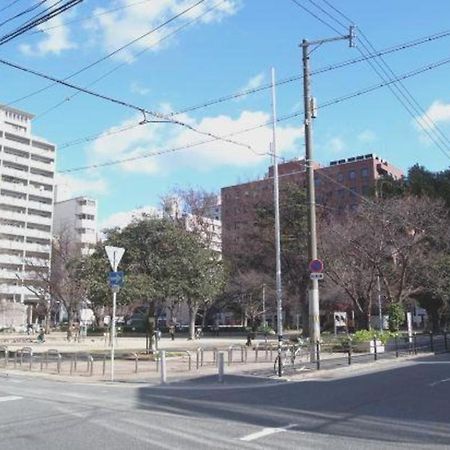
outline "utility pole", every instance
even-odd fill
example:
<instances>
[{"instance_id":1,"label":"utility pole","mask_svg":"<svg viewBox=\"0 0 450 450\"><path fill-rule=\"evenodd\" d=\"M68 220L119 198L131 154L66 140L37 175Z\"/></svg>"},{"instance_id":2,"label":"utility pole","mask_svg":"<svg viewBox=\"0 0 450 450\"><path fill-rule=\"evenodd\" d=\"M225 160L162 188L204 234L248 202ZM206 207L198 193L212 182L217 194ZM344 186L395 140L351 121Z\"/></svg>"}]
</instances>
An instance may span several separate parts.
<instances>
[{"instance_id":1,"label":"utility pole","mask_svg":"<svg viewBox=\"0 0 450 450\"><path fill-rule=\"evenodd\" d=\"M277 312L277 326L278 344L277 348L278 360L278 376L282 377L282 360L281 355L282 351L283 331L282 304L281 268L280 229L279 198L279 188L278 165L277 155L276 134L276 125L277 121L276 108L275 79L275 69L272 67L272 130L273 134L272 139L271 151L273 159L274 177L274 198L275 220L275 239L276 261L276 290Z\"/></svg>"},{"instance_id":2,"label":"utility pole","mask_svg":"<svg viewBox=\"0 0 450 450\"><path fill-rule=\"evenodd\" d=\"M315 116L314 105L314 100L311 94L310 69L309 65L310 55L309 47L314 46L318 46L328 42L343 40L349 40L350 47L354 47L355 31L355 26L350 26L349 35L313 41L303 40L301 44L302 50L304 95L304 121L305 143L305 157L307 180L308 232L308 257L310 262L317 259L317 243L315 197L315 186L314 182L312 120ZM320 341L319 287L317 279L310 279L308 288L309 306L309 330L311 345L311 359L315 359L315 350L316 343Z\"/></svg>"}]
</instances>

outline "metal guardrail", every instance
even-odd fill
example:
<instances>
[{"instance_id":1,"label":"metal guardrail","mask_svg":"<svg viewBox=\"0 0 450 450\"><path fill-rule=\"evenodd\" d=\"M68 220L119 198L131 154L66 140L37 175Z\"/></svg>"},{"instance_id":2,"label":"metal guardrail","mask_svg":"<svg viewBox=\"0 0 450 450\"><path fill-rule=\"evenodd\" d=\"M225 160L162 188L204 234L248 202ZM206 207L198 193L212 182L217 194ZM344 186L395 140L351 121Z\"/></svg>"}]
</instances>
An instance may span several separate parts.
<instances>
[{"instance_id":1,"label":"metal guardrail","mask_svg":"<svg viewBox=\"0 0 450 450\"><path fill-rule=\"evenodd\" d=\"M76 353L72 356L71 360L70 369L70 375L77 372L77 367L78 359L81 357L85 357L86 363L86 372L91 376L93 375L94 365L94 359L91 354L87 353Z\"/></svg>"},{"instance_id":2,"label":"metal guardrail","mask_svg":"<svg viewBox=\"0 0 450 450\"><path fill-rule=\"evenodd\" d=\"M59 373L60 375L61 371L62 356L57 349L50 349L48 350L42 356L41 354L41 359L40 370L43 371L43 367L45 363L45 367L47 371L48 369L49 359L52 359L56 361L58 375Z\"/></svg>"},{"instance_id":3,"label":"metal guardrail","mask_svg":"<svg viewBox=\"0 0 450 450\"><path fill-rule=\"evenodd\" d=\"M241 354L241 363L246 363L247 361L247 348L245 345L239 344L235 344L228 347L228 365L231 365L233 361L233 351L235 350L239 350Z\"/></svg>"}]
</instances>

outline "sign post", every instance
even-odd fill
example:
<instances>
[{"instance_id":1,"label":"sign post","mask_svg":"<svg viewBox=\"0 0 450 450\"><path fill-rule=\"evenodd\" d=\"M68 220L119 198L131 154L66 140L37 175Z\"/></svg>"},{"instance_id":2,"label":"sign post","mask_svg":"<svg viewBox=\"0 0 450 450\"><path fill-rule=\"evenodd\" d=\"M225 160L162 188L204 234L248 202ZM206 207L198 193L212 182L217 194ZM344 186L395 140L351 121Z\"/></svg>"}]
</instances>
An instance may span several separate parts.
<instances>
[{"instance_id":1,"label":"sign post","mask_svg":"<svg viewBox=\"0 0 450 450\"><path fill-rule=\"evenodd\" d=\"M117 293L123 284L123 272L117 272L117 268L125 251L124 248L109 246L105 246L105 250L106 252L113 271L109 276L109 284L113 293L113 307L111 325L111 381L114 381L114 362L115 350L116 328L116 305Z\"/></svg>"}]
</instances>

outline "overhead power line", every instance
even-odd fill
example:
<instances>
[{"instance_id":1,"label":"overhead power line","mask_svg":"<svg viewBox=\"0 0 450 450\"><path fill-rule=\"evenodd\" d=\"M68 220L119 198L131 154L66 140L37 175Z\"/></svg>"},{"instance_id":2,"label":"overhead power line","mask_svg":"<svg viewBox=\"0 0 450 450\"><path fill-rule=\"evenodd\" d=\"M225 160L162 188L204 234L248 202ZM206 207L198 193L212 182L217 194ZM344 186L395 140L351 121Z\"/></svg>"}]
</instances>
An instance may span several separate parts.
<instances>
[{"instance_id":1,"label":"overhead power line","mask_svg":"<svg viewBox=\"0 0 450 450\"><path fill-rule=\"evenodd\" d=\"M85 0L70 0L58 7L53 9L52 8L63 1L61 0L46 9L43 13L38 14L21 26L13 31L6 34L0 37L0 45L3 45L12 40L23 34L29 30L34 28L39 25L46 22L55 17L70 9L84 1Z\"/></svg>"},{"instance_id":2,"label":"overhead power line","mask_svg":"<svg viewBox=\"0 0 450 450\"><path fill-rule=\"evenodd\" d=\"M181 126L195 133L211 137L236 145L248 148L251 146L227 139L224 139L209 132L199 130L199 129L187 123L161 113L149 110L143 107L138 106L128 102L95 92L75 85L35 70L30 69L12 62L0 59L0 63L16 69L65 86L78 91L81 91L92 96L139 112L144 115L144 120L146 120L145 114L163 121Z\"/></svg>"},{"instance_id":3,"label":"overhead power line","mask_svg":"<svg viewBox=\"0 0 450 450\"><path fill-rule=\"evenodd\" d=\"M105 10L101 10L103 11L96 13L91 14L93 15L83 17L76 19L66 21L64 24L57 25L41 28L32 32L28 33L28 35L43 33L66 26L71 24L84 22L91 21L93 18L111 14L115 12L127 9L144 4L155 0L141 0L136 2L119 6L111 9Z\"/></svg>"},{"instance_id":4,"label":"overhead power line","mask_svg":"<svg viewBox=\"0 0 450 450\"><path fill-rule=\"evenodd\" d=\"M318 105L317 108L322 109L359 97L387 86L400 80L407 79L428 71L450 63L450 58L426 65L400 76L395 80L390 80L383 83L378 83L369 87L335 98ZM181 146L155 152L148 152L128 158L114 160L96 164L77 167L58 171L61 173L75 172L89 169L106 167L134 161L151 157L184 150L205 144L215 142L219 138L204 140ZM90 139L84 138L61 145L62 149L75 145L88 142L92 140L120 133L139 126L142 124L134 124L120 129L94 136ZM261 124L229 133L221 137L221 139L226 139L253 131L268 126L272 125L272 119ZM277 118L277 124L303 115L303 109ZM261 152L256 154L262 155Z\"/></svg>"},{"instance_id":5,"label":"overhead power line","mask_svg":"<svg viewBox=\"0 0 450 450\"><path fill-rule=\"evenodd\" d=\"M157 26L139 36L104 56L74 72L64 78L63 81L67 81L84 72L94 67L138 42L171 23L180 17L188 13L206 0L198 0L198 1L175 15L166 20ZM7 106L10 106L21 101L28 99L36 95L46 91L57 84L56 82L32 92L8 103Z\"/></svg>"},{"instance_id":6,"label":"overhead power line","mask_svg":"<svg viewBox=\"0 0 450 450\"><path fill-rule=\"evenodd\" d=\"M448 151L448 145L444 142L449 139L440 131L440 135L436 136L436 128L434 124L431 132L413 112L427 116L427 114L417 101L402 83L403 77L397 77L381 56L380 58L384 66L375 59L365 59L370 66L385 84L401 104L416 122L419 126L435 144L438 148L446 157L450 159L450 154ZM359 30L364 39L359 41L365 50L363 51L356 47L364 58L376 50L364 35L361 30ZM322 19L318 19L331 29L340 35L344 35L331 25ZM317 15L300 5L298 1L292 0L298 6L309 13L317 19ZM324 11L322 7L312 0L307 0L320 11ZM349 18L342 13L339 14L351 24L353 23ZM347 26L337 19L334 20L344 28ZM333 14L326 12L326 16L334 18ZM366 41L372 50L369 50L365 42ZM338 11L336 7L332 7L333 11ZM331 4L324 0L327 5ZM395 78L390 78L392 74ZM394 83L389 82L394 80Z\"/></svg>"},{"instance_id":7,"label":"overhead power line","mask_svg":"<svg viewBox=\"0 0 450 450\"><path fill-rule=\"evenodd\" d=\"M144 53L148 51L153 47L157 45L188 27L197 22L224 3L226 0L221 0L189 21L174 29L174 30L152 43L152 45L145 48L132 56L135 58L139 57ZM46 110L36 115L34 121L42 119L44 116L70 101L82 93L78 91L66 97L62 100L46 109ZM89 88L126 65L127 65L126 61L115 66L83 87Z\"/></svg>"}]
</instances>

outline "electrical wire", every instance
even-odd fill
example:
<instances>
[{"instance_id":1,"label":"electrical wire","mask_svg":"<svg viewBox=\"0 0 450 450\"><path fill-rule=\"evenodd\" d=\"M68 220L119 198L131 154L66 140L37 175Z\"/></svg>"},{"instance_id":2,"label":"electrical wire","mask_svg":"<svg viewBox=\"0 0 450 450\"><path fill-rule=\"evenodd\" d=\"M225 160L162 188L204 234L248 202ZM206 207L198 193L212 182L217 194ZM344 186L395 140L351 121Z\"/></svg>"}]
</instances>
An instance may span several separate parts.
<instances>
[{"instance_id":1,"label":"electrical wire","mask_svg":"<svg viewBox=\"0 0 450 450\"><path fill-rule=\"evenodd\" d=\"M407 79L438 67L444 64L450 64L450 58L435 63L427 65L407 73L394 80L390 80L384 83L379 83L363 89L347 94L317 105L317 109L323 109L366 94L387 86L398 81L400 79ZM117 160L113 160L103 163L84 166L61 170L60 173L64 173L80 171L95 168L106 167L156 156L192 148L193 147L217 141L220 138L216 138L196 142L182 146L154 152L147 152L143 154ZM124 127L122 130L117 130L101 135L97 135L92 138L83 138L79 140L61 144L65 148L98 139L122 132L132 128L136 128L139 124ZM263 123L244 129L229 133L221 137L221 139L225 139L243 134L271 125L272 121L270 120ZM304 112L301 110L277 118L277 124L288 120L302 116ZM259 155L263 155L267 153L255 153Z\"/></svg>"},{"instance_id":2,"label":"electrical wire","mask_svg":"<svg viewBox=\"0 0 450 450\"><path fill-rule=\"evenodd\" d=\"M445 147L442 146L442 136L437 137L430 132L416 116L413 111L420 112L420 111L424 112L416 100L408 98L407 93L411 98L412 96L409 91L407 91L405 86L403 92L395 83L400 82L401 83L402 80L395 76L395 73L389 68L390 72L394 75L394 83L389 83L392 80L384 68L375 58L373 62L367 58L367 62L384 83L385 83L396 98L427 135L435 144L438 148L446 157L450 159L450 154ZM360 41L365 51L358 49L362 56L367 56L370 52L365 43ZM321 20L319 20L340 35L342 35L338 30ZM312 0L307 0L322 11L323 9ZM350 26L353 22L348 17L341 14L344 17L349 21ZM305 8L296 1L292 0L292 1L303 9ZM317 18L315 14L306 9L314 17ZM372 51L376 50L372 45ZM385 76L379 71L384 72ZM446 136L443 140L447 140ZM346 25L340 24L344 27ZM332 9L337 10L337 8Z\"/></svg>"},{"instance_id":3,"label":"electrical wire","mask_svg":"<svg viewBox=\"0 0 450 450\"><path fill-rule=\"evenodd\" d=\"M60 28L67 25L84 22L91 21L94 17L99 17L123 10L146 3L150 2L155 0L141 0L136 2L128 4L107 10L104 10L98 13L87 16L80 18L67 21L62 25L56 25L43 28L28 33L28 35L38 34L47 32L56 29Z\"/></svg>"},{"instance_id":4,"label":"electrical wire","mask_svg":"<svg viewBox=\"0 0 450 450\"><path fill-rule=\"evenodd\" d=\"M134 55L132 56L135 58L139 57L150 49L183 30L193 24L197 22L212 11L225 2L225 0L220 1L204 11L191 20L183 24L161 38L154 42L150 46L146 47ZM34 121L42 119L44 116L70 101L82 93L78 91L67 97L38 114L34 117ZM84 86L85 87L91 87L108 76L127 65L127 62L122 62Z\"/></svg>"},{"instance_id":5,"label":"electrical wire","mask_svg":"<svg viewBox=\"0 0 450 450\"><path fill-rule=\"evenodd\" d=\"M12 40L15 39L29 30L34 28L39 25L46 22L55 17L70 9L84 1L85 0L70 0L63 5L62 5L55 9L48 8L49 12L43 15L41 13L37 15L35 19L27 22L20 27L9 33L0 37L0 45L3 45ZM62 2L62 0L57 1L52 7Z\"/></svg>"},{"instance_id":6,"label":"electrical wire","mask_svg":"<svg viewBox=\"0 0 450 450\"><path fill-rule=\"evenodd\" d=\"M7 5L0 9L0 13L4 11L14 5L21 1L22 0L15 0L13 1Z\"/></svg>"},{"instance_id":7,"label":"electrical wire","mask_svg":"<svg viewBox=\"0 0 450 450\"><path fill-rule=\"evenodd\" d=\"M204 2L206 0L198 0L198 1L157 26L125 44L104 56L65 77L62 81L66 81L86 71L117 54L162 28L182 16L188 13L196 7ZM10 106L17 103L30 98L36 95L46 91L57 84L59 84L55 82L31 93L9 102L6 106Z\"/></svg>"}]
</instances>

